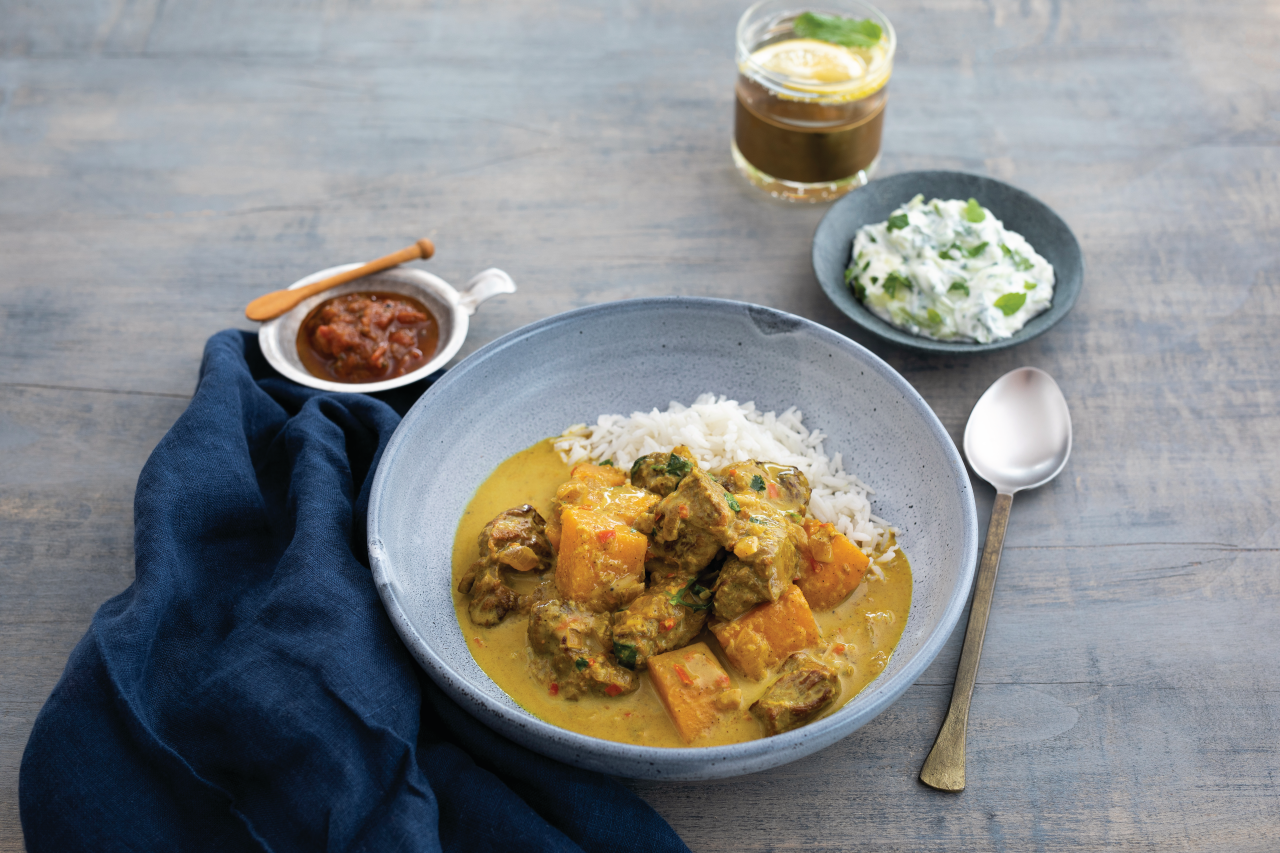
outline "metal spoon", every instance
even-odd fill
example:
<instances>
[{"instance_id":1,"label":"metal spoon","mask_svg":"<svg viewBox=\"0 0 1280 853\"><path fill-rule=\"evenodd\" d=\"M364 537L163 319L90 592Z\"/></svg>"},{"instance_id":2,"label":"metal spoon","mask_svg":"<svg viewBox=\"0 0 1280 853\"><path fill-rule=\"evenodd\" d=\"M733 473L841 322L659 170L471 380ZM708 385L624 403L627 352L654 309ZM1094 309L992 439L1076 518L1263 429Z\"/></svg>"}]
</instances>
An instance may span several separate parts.
<instances>
[{"instance_id":1,"label":"metal spoon","mask_svg":"<svg viewBox=\"0 0 1280 853\"><path fill-rule=\"evenodd\" d=\"M979 398L969 418L964 435L964 452L974 471L998 490L977 577L975 592L949 711L919 777L924 784L942 791L959 792L965 788L965 741L969 710L1004 539L1014 493L1043 485L1058 475L1066 464L1072 445L1072 428L1067 404L1057 384L1046 372L1025 366L1003 375Z\"/></svg>"}]
</instances>

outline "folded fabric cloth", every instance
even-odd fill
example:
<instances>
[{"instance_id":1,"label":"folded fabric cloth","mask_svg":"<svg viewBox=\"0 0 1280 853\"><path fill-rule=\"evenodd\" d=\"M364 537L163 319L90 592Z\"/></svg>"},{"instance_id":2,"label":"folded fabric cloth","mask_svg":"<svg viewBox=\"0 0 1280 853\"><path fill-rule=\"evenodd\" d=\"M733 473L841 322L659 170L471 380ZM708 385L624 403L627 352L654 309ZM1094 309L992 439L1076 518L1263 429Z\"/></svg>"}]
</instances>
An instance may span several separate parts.
<instances>
[{"instance_id":1,"label":"folded fabric cloth","mask_svg":"<svg viewBox=\"0 0 1280 853\"><path fill-rule=\"evenodd\" d=\"M408 654L381 607L367 564L365 515L373 472L403 410L425 386L387 398L310 391L276 376L261 358L254 335L227 330L209 340L194 401L155 450L140 475L135 502L136 581L101 607L36 722L20 767L20 815L28 850L513 851L687 851L669 826L638 797L609 777L568 767L513 744L472 719L430 682Z\"/></svg>"}]
</instances>

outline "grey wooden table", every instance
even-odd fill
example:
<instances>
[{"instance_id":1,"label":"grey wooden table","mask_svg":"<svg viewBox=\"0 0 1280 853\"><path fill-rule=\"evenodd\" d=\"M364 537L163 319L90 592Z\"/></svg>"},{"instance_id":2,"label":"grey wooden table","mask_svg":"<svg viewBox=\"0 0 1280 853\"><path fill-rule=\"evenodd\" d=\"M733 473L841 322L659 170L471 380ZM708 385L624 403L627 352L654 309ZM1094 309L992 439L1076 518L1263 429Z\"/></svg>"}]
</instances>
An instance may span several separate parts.
<instances>
[{"instance_id":1,"label":"grey wooden table","mask_svg":"<svg viewBox=\"0 0 1280 853\"><path fill-rule=\"evenodd\" d=\"M956 439L980 391L1009 368L1035 364L1056 376L1073 410L1076 446L1063 478L1016 501L975 697L967 792L945 796L915 780L947 704L962 632L899 703L837 746L771 773L713 784L633 785L698 850L1097 850L1275 851L1280 848L1280 490L1280 4L1254 3L885 0L901 40L885 132L884 175L917 168L956 168L1008 180L1047 201L1075 228L1087 260L1086 286L1073 314L1046 336L1009 352L964 360L912 355L860 334L821 294L808 267L809 237L825 209L772 203L741 182L729 161L733 27L745 1L400 3L170 0L0 1L0 851L23 848L16 801L19 760L34 718L96 608L132 580L131 501L139 468L191 395L204 338L242 320L246 301L322 266L377 256L425 234L440 246L430 268L456 282L491 264L511 272L520 294L484 305L464 353L526 322L577 306L646 294L698 294L753 301L813 318L871 347L917 386ZM983 529L992 491L978 486Z\"/></svg>"}]
</instances>

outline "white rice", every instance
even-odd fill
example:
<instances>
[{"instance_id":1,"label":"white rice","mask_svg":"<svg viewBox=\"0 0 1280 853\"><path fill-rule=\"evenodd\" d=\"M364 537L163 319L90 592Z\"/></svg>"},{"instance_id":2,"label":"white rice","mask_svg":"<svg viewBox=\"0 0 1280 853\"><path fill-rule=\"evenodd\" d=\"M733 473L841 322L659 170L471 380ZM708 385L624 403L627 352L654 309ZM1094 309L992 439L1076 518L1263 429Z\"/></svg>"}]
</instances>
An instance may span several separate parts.
<instances>
[{"instance_id":1,"label":"white rice","mask_svg":"<svg viewBox=\"0 0 1280 853\"><path fill-rule=\"evenodd\" d=\"M793 407L780 414L758 412L752 402L744 404L705 392L689 407L673 401L665 412L601 415L594 426L578 424L567 429L553 444L567 464L608 461L627 472L638 457L655 452L668 452L677 445L688 446L703 469L718 470L734 462L756 460L794 466L806 474L812 491L808 514L821 521L829 522L870 555L882 550L892 527L872 513L869 497L875 493L854 475L844 472L840 453L831 458L823 453L824 434L804 427L802 413ZM881 576L880 568L873 563L873 572Z\"/></svg>"}]
</instances>

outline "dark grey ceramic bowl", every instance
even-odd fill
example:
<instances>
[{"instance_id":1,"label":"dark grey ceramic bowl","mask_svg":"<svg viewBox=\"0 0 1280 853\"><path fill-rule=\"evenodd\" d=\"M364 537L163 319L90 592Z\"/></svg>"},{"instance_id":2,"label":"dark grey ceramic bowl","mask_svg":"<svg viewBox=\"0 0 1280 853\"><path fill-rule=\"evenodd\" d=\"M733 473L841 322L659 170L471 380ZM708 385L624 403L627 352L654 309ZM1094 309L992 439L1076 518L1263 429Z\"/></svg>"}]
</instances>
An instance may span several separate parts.
<instances>
[{"instance_id":1,"label":"dark grey ceramic bowl","mask_svg":"<svg viewBox=\"0 0 1280 853\"><path fill-rule=\"evenodd\" d=\"M1083 258L1078 242L1069 227L1052 209L1028 193L988 177L949 171L919 171L904 173L871 182L835 203L818 225L813 241L812 260L815 275L830 300L857 324L884 339L916 350L956 354L988 352L1016 346L1045 332L1065 316L1075 302L1083 283ZM886 221L892 211L918 194L923 194L926 199L975 199L1003 222L1006 228L1022 235L1053 266L1056 280L1051 308L1030 321L1010 338L985 344L937 341L908 333L882 320L856 300L843 275L849 264L854 236L861 226Z\"/></svg>"},{"instance_id":2,"label":"dark grey ceramic bowl","mask_svg":"<svg viewBox=\"0 0 1280 853\"><path fill-rule=\"evenodd\" d=\"M898 373L866 349L821 325L770 309L730 301L669 297L609 303L554 316L506 335L461 362L425 393L406 416L383 455L373 483L368 522L368 542L374 577L384 605L404 642L433 679L469 712L502 734L540 753L586 768L632 778L707 779L758 771L797 759L841 739L880 713L912 684L941 649L962 612L976 564L978 535L971 485L959 452L927 404ZM875 489L874 512L896 524L914 569L913 601L903 636L885 671L848 705L820 721L780 736L730 746L676 749L636 746L587 737L548 724L527 713L491 681L473 660L454 613L451 590L451 549L457 524L476 488L503 459L575 423L593 422L600 414L664 408L674 399L687 403L709 390L769 411L799 406L808 426L827 433L826 453L843 453L844 465Z\"/></svg>"}]
</instances>

